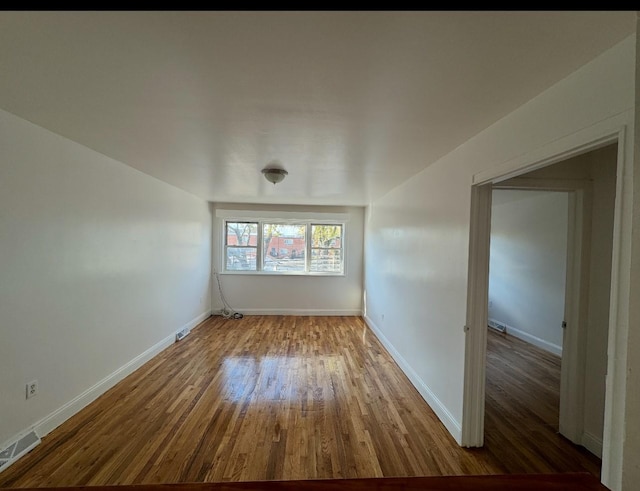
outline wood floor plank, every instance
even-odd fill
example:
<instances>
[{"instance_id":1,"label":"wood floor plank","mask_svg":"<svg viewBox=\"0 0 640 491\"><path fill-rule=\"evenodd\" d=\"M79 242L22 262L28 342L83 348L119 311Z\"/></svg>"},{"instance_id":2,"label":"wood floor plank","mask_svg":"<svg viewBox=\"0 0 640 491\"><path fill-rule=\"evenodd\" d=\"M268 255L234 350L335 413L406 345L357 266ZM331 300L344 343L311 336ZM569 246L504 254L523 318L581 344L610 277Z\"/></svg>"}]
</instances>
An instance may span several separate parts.
<instances>
[{"instance_id":1,"label":"wood floor plank","mask_svg":"<svg viewBox=\"0 0 640 491\"><path fill-rule=\"evenodd\" d=\"M44 438L43 443L0 475L0 487L26 487L349 478L519 473L582 472L599 473L599 460L557 434L559 360L521 341L490 333L487 366L486 446L482 449L461 449L359 317L315 317L249 316L239 321L213 317L194 329L187 338L167 349Z\"/></svg>"}]
</instances>

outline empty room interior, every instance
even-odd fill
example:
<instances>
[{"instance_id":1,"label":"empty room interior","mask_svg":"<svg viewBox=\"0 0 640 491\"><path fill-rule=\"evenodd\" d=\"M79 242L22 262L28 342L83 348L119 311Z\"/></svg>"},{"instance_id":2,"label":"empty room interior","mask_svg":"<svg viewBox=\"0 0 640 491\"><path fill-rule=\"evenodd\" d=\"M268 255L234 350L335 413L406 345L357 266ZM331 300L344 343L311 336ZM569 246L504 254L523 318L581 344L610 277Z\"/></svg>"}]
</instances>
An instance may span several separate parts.
<instances>
[{"instance_id":1,"label":"empty room interior","mask_svg":"<svg viewBox=\"0 0 640 491\"><path fill-rule=\"evenodd\" d=\"M569 440L589 451L582 454L597 466L602 455L613 225L615 204L617 147L614 143L492 185L492 199L488 310L489 338L487 352L487 416L489 427L486 432L489 443L500 433L499 429L516 422L523 439ZM577 349L564 339L567 328L583 333ZM583 303L583 320L569 322L574 301ZM578 403L571 407L570 389L574 387L582 387L582 395ZM574 352L582 355L581 369L573 372L569 368ZM580 264L581 280L572 288L572 264ZM507 452L526 453L526 448L495 447ZM583 297L572 300L572 289L583 292ZM584 243L574 233L583 228ZM581 421L580 428L571 428L575 421Z\"/></svg>"},{"instance_id":2,"label":"empty room interior","mask_svg":"<svg viewBox=\"0 0 640 491\"><path fill-rule=\"evenodd\" d=\"M0 13L0 402L0 488L156 485L227 483L240 489L274 489L282 481L338 483L336 489L418 489L446 489L439 479L495 479L492 489L637 489L640 471L640 287L640 133L634 122L639 109L636 11L315 11L4 11ZM447 489L488 489L487 481L457 481Z\"/></svg>"}]
</instances>

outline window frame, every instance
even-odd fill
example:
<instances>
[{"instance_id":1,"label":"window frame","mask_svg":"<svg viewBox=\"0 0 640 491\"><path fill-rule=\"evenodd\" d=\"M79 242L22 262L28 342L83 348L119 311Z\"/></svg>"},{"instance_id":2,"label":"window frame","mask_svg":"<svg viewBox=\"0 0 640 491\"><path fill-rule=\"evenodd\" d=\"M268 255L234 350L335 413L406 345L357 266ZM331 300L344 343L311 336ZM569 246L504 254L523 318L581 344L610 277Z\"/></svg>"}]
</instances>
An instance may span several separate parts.
<instances>
[{"instance_id":1,"label":"window frame","mask_svg":"<svg viewBox=\"0 0 640 491\"><path fill-rule=\"evenodd\" d=\"M261 268L257 271L251 271L254 273L262 274L285 275L305 275L309 274L307 256L309 227L307 221L292 221L272 220L274 219L266 220L267 219L258 221L260 229L259 232L261 244L260 251L260 262ZM265 271L264 268L265 262L264 258L265 254L264 246L262 245L262 241L264 238L264 225L278 225L305 226L304 236L305 238L305 263L303 271Z\"/></svg>"},{"instance_id":2,"label":"window frame","mask_svg":"<svg viewBox=\"0 0 640 491\"><path fill-rule=\"evenodd\" d=\"M230 216L222 218L222 253L220 260L220 270L222 274L237 275L264 275L287 276L328 276L337 277L346 276L347 268L346 245L346 222L341 220L303 219L295 219L287 220L271 218L236 218ZM305 264L304 271L264 271L264 255L263 236L265 224L274 225L305 226ZM229 246L227 242L227 223L246 223L257 224L257 247L251 246L242 246L251 249L256 249L256 270L227 270L227 251ZM339 225L341 229L341 248L329 248L333 250L341 250L341 272L310 271L312 249L325 249L312 247L311 231L313 225Z\"/></svg>"},{"instance_id":3,"label":"window frame","mask_svg":"<svg viewBox=\"0 0 640 491\"><path fill-rule=\"evenodd\" d=\"M260 224L254 220L248 220L224 220L223 225L223 250L224 254L222 259L223 263L222 269L224 272L247 273L254 273L259 270L261 266L260 262L261 256L259 252L261 241L259 226ZM251 240L251 234L249 234L248 245L245 246L241 245L228 245L228 231L227 224L229 223L256 224L258 228L256 245L254 246L249 245ZM255 249L256 253L256 270L227 270L228 249L229 247L237 249L248 249L252 250Z\"/></svg>"},{"instance_id":4,"label":"window frame","mask_svg":"<svg viewBox=\"0 0 640 491\"><path fill-rule=\"evenodd\" d=\"M307 246L307 251L308 257L307 266L310 270L312 255L314 250L321 250L340 251L340 255L343 272L345 268L344 237L345 228L344 224L338 223L322 223L315 221L313 221L308 224L308 232L311 238L312 236L314 226L341 226L340 243L340 247L313 247L313 240L309 240ZM324 272L317 271L319 272L309 272L312 274L323 274L336 275L340 273Z\"/></svg>"}]
</instances>

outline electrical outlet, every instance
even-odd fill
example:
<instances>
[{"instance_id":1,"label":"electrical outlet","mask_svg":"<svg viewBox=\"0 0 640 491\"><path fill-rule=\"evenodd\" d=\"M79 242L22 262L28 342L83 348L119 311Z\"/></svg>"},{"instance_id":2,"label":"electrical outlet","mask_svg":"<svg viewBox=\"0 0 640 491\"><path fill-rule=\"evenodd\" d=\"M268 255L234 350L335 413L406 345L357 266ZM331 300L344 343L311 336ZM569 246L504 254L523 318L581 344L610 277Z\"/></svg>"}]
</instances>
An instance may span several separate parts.
<instances>
[{"instance_id":1,"label":"electrical outlet","mask_svg":"<svg viewBox=\"0 0 640 491\"><path fill-rule=\"evenodd\" d=\"M37 395L38 391L38 380L34 380L26 384L26 398L28 399Z\"/></svg>"}]
</instances>

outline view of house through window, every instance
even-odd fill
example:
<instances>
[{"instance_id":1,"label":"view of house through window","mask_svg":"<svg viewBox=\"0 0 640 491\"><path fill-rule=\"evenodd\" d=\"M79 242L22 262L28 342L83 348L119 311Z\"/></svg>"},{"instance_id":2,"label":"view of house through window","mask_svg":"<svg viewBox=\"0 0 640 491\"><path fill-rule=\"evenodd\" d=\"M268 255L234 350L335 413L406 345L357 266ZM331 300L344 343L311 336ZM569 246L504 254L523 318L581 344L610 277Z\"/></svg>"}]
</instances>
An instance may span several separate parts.
<instances>
[{"instance_id":1,"label":"view of house through window","mask_svg":"<svg viewBox=\"0 0 640 491\"><path fill-rule=\"evenodd\" d=\"M288 271L305 272L306 268L306 225L292 224L273 224L265 223L263 226L263 271Z\"/></svg>"},{"instance_id":2,"label":"view of house through window","mask_svg":"<svg viewBox=\"0 0 640 491\"><path fill-rule=\"evenodd\" d=\"M293 223L275 223L264 221L243 222L237 221L225 221L225 272L242 271L291 274L344 274L343 224Z\"/></svg>"}]
</instances>

